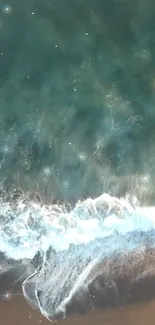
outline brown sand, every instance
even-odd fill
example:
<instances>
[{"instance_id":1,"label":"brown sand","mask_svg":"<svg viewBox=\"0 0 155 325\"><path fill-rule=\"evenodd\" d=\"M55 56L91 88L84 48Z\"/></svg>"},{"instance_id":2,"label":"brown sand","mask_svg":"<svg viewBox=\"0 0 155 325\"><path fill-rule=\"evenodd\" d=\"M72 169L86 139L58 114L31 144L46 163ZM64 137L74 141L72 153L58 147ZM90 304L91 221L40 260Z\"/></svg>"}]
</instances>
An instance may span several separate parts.
<instances>
[{"instance_id":1,"label":"brown sand","mask_svg":"<svg viewBox=\"0 0 155 325\"><path fill-rule=\"evenodd\" d=\"M155 321L155 301L150 302L136 306L129 306L124 308L109 310L105 312L99 311L93 311L85 316L79 317L71 317L57 323L63 325L98 325L102 324L107 325L111 325L115 324L122 325L154 325ZM39 313L35 312L24 300L22 296L12 298L12 300L0 303L0 324L7 325L29 325L27 324L36 325L40 324L45 325L50 324L50 322L42 317Z\"/></svg>"},{"instance_id":2,"label":"brown sand","mask_svg":"<svg viewBox=\"0 0 155 325\"><path fill-rule=\"evenodd\" d=\"M69 316L64 320L56 322L61 325L79 325L79 323L85 325L97 325L101 324L108 325L116 324L121 325L144 325L155 325L155 250L146 245L146 246L140 248L137 252L118 257L114 259L104 260L104 264L99 265L92 271L96 274L94 281L92 281L89 290L93 298L93 293L98 302L97 306L103 306L102 310L100 309L92 310L92 305L89 300L89 295L85 294L83 296L76 294L72 299L71 303L67 308L67 313ZM48 320L42 317L40 313L35 311L25 300L22 295L19 295L19 289L21 284L17 285L17 281L18 274L12 270L7 272L2 272L0 279L0 286L1 290L0 301L0 325L25 325L29 324L34 325L41 323L43 325L50 324ZM85 315L77 316L73 316L73 311L77 311L80 315L81 306L85 307L83 305L89 306L85 309L88 311ZM96 278L104 294L100 295L100 290L94 291L96 287L95 284ZM10 300L4 300L5 294L9 291L14 293L10 296ZM151 246L152 245L150 236L147 240ZM20 272L24 272L22 268Z\"/></svg>"},{"instance_id":3,"label":"brown sand","mask_svg":"<svg viewBox=\"0 0 155 325\"><path fill-rule=\"evenodd\" d=\"M121 259L111 260L104 261L104 269L101 268L103 291L105 290L106 302L106 307L104 301L104 295L100 296L102 303L97 305L99 306L103 305L104 309L100 309L92 310L90 307L87 314L79 316L74 316L72 312L67 312L69 316L64 320L56 322L61 325L79 325L79 323L85 325L109 324L130 325L141 325L145 324L150 325L155 323L155 251L144 247L143 250L127 256ZM25 325L29 324L34 325L41 323L43 325L50 324L49 321L42 317L40 313L35 311L25 300L22 295L14 294L10 296L10 300L4 300L5 293L10 291L15 279L15 273L5 272L0 279L1 296L0 303L0 325ZM78 305L88 305L87 295L83 296L82 300L78 301L78 295L76 295L71 304L71 310L76 310L75 305L78 306L77 310L81 310ZM110 276L110 283L115 283L115 286L109 286L108 277L108 273ZM96 277L98 273L96 269Z\"/></svg>"}]
</instances>

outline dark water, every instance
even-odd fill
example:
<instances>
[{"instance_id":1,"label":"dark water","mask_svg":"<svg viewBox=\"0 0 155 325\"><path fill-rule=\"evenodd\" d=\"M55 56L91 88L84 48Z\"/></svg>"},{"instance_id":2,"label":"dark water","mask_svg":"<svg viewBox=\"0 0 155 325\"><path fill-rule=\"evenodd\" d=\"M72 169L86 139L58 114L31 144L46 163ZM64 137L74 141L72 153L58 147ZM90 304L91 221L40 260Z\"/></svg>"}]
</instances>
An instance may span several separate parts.
<instances>
[{"instance_id":1,"label":"dark water","mask_svg":"<svg viewBox=\"0 0 155 325\"><path fill-rule=\"evenodd\" d=\"M84 1L78 0L33 0L23 1L13 0L7 3L1 0L0 7L0 138L0 179L6 188L21 186L24 191L38 189L47 201L52 196L63 199L85 197L98 194L109 189L115 193L117 181L112 177L151 174L153 185L154 165L154 136L155 113L154 109L155 69L154 61L155 49L155 24L154 20L155 4L153 0L130 1L126 0L109 1L103 0L89 0Z\"/></svg>"},{"instance_id":2,"label":"dark water","mask_svg":"<svg viewBox=\"0 0 155 325\"><path fill-rule=\"evenodd\" d=\"M155 21L155 2L151 0L84 0L12 0L7 3L0 1L0 181L2 192L7 200L12 200L12 190L20 188L22 192L36 191L46 204L55 199L75 201L80 198L98 195L105 191L122 197L128 192L132 196L137 196L140 204L155 204L154 178L155 144ZM138 307L134 306L102 313L98 311L91 315L82 318L81 322L92 324L102 323L109 324L153 324L154 314L154 301ZM47 324L40 316L28 317L33 311L25 304L20 296L8 302L0 301L0 321L7 325L9 320L7 310L11 313L12 322L26 324L30 322L34 325L40 322ZM80 320L71 319L71 324ZM155 295L148 295L153 300ZM143 297L147 300L143 289ZM145 276L150 270L146 269Z\"/></svg>"}]
</instances>

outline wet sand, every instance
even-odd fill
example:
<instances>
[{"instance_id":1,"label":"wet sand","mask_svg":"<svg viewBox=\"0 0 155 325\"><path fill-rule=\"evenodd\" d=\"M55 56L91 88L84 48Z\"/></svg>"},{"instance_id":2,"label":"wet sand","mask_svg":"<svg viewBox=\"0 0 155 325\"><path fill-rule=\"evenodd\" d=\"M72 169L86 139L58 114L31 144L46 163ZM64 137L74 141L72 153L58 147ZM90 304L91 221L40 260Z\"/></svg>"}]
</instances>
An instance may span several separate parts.
<instances>
[{"instance_id":1,"label":"wet sand","mask_svg":"<svg viewBox=\"0 0 155 325\"><path fill-rule=\"evenodd\" d=\"M90 282L87 289L82 287L75 294L66 306L66 312L67 316L65 320L58 320L57 323L61 325L75 325L80 323L84 325L115 324L129 324L133 325L144 324L153 325L155 317L155 249L153 248L154 232L147 233L147 235L141 232L141 242L143 245L137 251L119 255L116 258L104 259L104 263L97 264L92 270L89 275ZM33 272L28 261L24 264L10 260L6 260L5 256L1 255L0 294L0 324L9 325L11 319L11 325L26 324L50 324L48 320L44 318L41 314L33 309L25 300L21 292L21 286L24 279ZM31 302L35 307L35 299ZM58 319L55 313L53 318ZM49 294L52 294L52 286ZM6 296L10 291L10 297Z\"/></svg>"},{"instance_id":2,"label":"wet sand","mask_svg":"<svg viewBox=\"0 0 155 325\"><path fill-rule=\"evenodd\" d=\"M134 325L141 324L154 324L155 314L155 250L146 247L133 254L129 254L121 258L106 260L99 268L94 270L96 277L89 287L89 291L80 296L80 290L72 299L66 310L68 315L65 320L56 321L58 324L65 325L79 324L79 322L84 325L111 324ZM19 292L21 292L21 280L19 276L20 271L23 272L22 266L18 273L12 270L2 273L0 279L0 286L1 290L0 301L0 324L6 325L10 324L10 319L12 325L17 325L22 323L22 325L32 324L33 325L41 323L44 325L49 324L48 320L42 317L40 313L36 311L30 306ZM13 293L8 297L5 295L9 292ZM94 298L94 304L91 303ZM94 306L97 309L93 310Z\"/></svg>"},{"instance_id":3,"label":"wet sand","mask_svg":"<svg viewBox=\"0 0 155 325\"><path fill-rule=\"evenodd\" d=\"M139 305L131 306L109 310L105 312L99 310L93 311L85 316L69 317L64 320L57 323L63 325L78 325L79 323L82 325L98 325L102 324L107 325L111 325L116 324L121 325L154 325L155 315L155 301ZM38 312L36 312L27 304L22 296L17 296L9 301L3 302L0 303L0 323L4 325L29 325L27 324L36 325L40 324L45 325L50 324L50 322L42 317Z\"/></svg>"}]
</instances>

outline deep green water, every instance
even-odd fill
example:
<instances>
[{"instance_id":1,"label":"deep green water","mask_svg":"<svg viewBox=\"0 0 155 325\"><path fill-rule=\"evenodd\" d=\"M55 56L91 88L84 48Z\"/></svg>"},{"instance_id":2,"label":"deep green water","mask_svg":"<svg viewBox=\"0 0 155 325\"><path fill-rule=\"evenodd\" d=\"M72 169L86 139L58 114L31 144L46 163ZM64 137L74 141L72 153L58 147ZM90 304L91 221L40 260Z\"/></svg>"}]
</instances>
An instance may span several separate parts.
<instances>
[{"instance_id":1,"label":"deep green water","mask_svg":"<svg viewBox=\"0 0 155 325\"><path fill-rule=\"evenodd\" d=\"M114 176L130 178L137 174L141 175L150 174L153 188L154 184L155 128L155 0L30 0L11 0L7 3L0 1L0 175L1 183L7 188L20 187L24 190L39 190L47 201L52 196L62 198L76 198L97 195L115 185L110 183Z\"/></svg>"}]
</instances>

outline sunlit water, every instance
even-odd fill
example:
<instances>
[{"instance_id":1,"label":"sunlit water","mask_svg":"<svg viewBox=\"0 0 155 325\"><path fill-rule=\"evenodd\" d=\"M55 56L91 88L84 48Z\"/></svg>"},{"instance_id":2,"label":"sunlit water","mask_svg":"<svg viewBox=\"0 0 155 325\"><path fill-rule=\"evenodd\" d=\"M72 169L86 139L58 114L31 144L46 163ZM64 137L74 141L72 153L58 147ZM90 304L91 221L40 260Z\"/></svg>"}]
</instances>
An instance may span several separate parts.
<instances>
[{"instance_id":1,"label":"sunlit water","mask_svg":"<svg viewBox=\"0 0 155 325\"><path fill-rule=\"evenodd\" d=\"M32 260L37 254L40 256L38 262L39 267L28 277L24 281L22 286L24 295L27 301L33 306L39 309L43 315L49 319L53 318L60 313L65 317L66 306L75 293L82 287L86 288L91 283L95 277L93 269L107 257L112 257L136 250L140 247L150 243L151 247L155 245L155 217L154 219L155 208L134 208L126 199L118 199L105 194L95 199L90 198L82 202L78 202L74 208L68 212L64 207L56 205L46 206L19 201L16 206L1 201L0 248L6 257L17 261L27 259Z\"/></svg>"}]
</instances>

